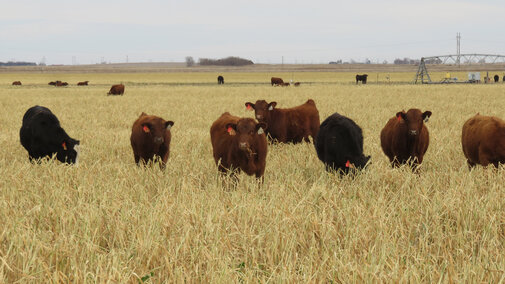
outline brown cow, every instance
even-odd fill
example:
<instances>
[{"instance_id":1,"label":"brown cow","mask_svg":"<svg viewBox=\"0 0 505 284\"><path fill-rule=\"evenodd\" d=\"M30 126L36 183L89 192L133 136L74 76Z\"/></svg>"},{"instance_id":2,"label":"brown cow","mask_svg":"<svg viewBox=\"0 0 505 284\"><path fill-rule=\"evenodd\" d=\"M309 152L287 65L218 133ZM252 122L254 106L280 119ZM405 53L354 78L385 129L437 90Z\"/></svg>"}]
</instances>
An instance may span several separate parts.
<instances>
[{"instance_id":1,"label":"brown cow","mask_svg":"<svg viewBox=\"0 0 505 284\"><path fill-rule=\"evenodd\" d=\"M468 164L470 168L478 164L485 166L492 164L496 167L498 167L500 163L505 163L505 121L497 117L491 116L485 116L477 114L464 123L462 131L462 145L464 154L467 159Z\"/></svg>"},{"instance_id":2,"label":"brown cow","mask_svg":"<svg viewBox=\"0 0 505 284\"><path fill-rule=\"evenodd\" d=\"M153 161L157 158L161 159L160 164L160 168L164 170L170 151L171 134L170 129L175 123L172 121L166 121L159 117L142 112L138 119L134 123L132 127L132 133L130 139L135 161L139 166L139 163L145 164L149 161Z\"/></svg>"},{"instance_id":3,"label":"brown cow","mask_svg":"<svg viewBox=\"0 0 505 284\"><path fill-rule=\"evenodd\" d=\"M85 81L81 82L79 82L78 81L77 86L87 86L89 81Z\"/></svg>"},{"instance_id":4,"label":"brown cow","mask_svg":"<svg viewBox=\"0 0 505 284\"><path fill-rule=\"evenodd\" d=\"M11 84L14 85L21 85L23 84L19 81L15 81Z\"/></svg>"},{"instance_id":5,"label":"brown cow","mask_svg":"<svg viewBox=\"0 0 505 284\"><path fill-rule=\"evenodd\" d=\"M264 132L266 125L263 123L257 123L253 118L240 118L232 115L228 112L224 112L212 125L210 131L214 159L219 170L224 173L230 170L243 171L249 175L255 174L256 178L262 178L265 170L267 150L267 141Z\"/></svg>"},{"instance_id":6,"label":"brown cow","mask_svg":"<svg viewBox=\"0 0 505 284\"><path fill-rule=\"evenodd\" d=\"M123 95L124 93L125 86L122 84L116 84L118 85L113 85L107 95Z\"/></svg>"},{"instance_id":7,"label":"brown cow","mask_svg":"<svg viewBox=\"0 0 505 284\"><path fill-rule=\"evenodd\" d=\"M422 163L424 154L426 153L429 143L429 133L427 128L424 124L432 114L430 110L423 113L418 109L409 109L407 112L403 111L397 113L395 117L391 118L384 127L381 132L381 146L384 152L394 167L400 166L402 164L409 163L414 169Z\"/></svg>"},{"instance_id":8,"label":"brown cow","mask_svg":"<svg viewBox=\"0 0 505 284\"><path fill-rule=\"evenodd\" d=\"M63 86L68 86L68 83L66 82L56 81L55 87L56 86L58 87Z\"/></svg>"},{"instance_id":9,"label":"brown cow","mask_svg":"<svg viewBox=\"0 0 505 284\"><path fill-rule=\"evenodd\" d=\"M61 81L57 80L59 81L52 81L47 84L49 85L51 85L56 86L59 82L61 85Z\"/></svg>"},{"instance_id":10,"label":"brown cow","mask_svg":"<svg viewBox=\"0 0 505 284\"><path fill-rule=\"evenodd\" d=\"M282 83L281 86L290 86L290 83L288 82L284 83Z\"/></svg>"},{"instance_id":11,"label":"brown cow","mask_svg":"<svg viewBox=\"0 0 505 284\"><path fill-rule=\"evenodd\" d=\"M245 103L247 109L255 109L255 116L259 122L266 123L267 127L266 132L274 141L285 143L291 142L298 143L303 140L307 142L311 141L307 138L311 135L314 140L319 130L320 124L319 113L314 101L310 99L305 103L296 107L284 109L276 109L277 102L272 102L268 103L264 100L259 100L254 104L250 102Z\"/></svg>"},{"instance_id":12,"label":"brown cow","mask_svg":"<svg viewBox=\"0 0 505 284\"><path fill-rule=\"evenodd\" d=\"M282 85L284 83L282 79L281 78L273 77L271 79L271 84L272 86L276 85L274 86Z\"/></svg>"},{"instance_id":13,"label":"brown cow","mask_svg":"<svg viewBox=\"0 0 505 284\"><path fill-rule=\"evenodd\" d=\"M296 87L300 86L300 82L295 82L294 85Z\"/></svg>"}]
</instances>

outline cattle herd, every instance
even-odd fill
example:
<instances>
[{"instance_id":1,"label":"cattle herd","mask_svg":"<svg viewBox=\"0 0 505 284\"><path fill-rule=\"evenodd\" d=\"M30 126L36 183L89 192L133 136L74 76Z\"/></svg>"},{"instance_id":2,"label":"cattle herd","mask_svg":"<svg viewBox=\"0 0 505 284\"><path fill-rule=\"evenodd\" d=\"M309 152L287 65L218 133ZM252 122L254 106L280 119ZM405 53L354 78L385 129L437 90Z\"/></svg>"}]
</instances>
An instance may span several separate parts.
<instances>
[{"instance_id":1,"label":"cattle herd","mask_svg":"<svg viewBox=\"0 0 505 284\"><path fill-rule=\"evenodd\" d=\"M214 121L210 128L210 136L214 159L219 171L223 173L230 173L235 177L238 172L242 171L263 181L268 147L268 140L272 143L311 143L308 136L312 137L318 158L324 163L327 171L342 174L362 170L369 164L370 156L363 155L363 140L362 129L350 118L334 113L320 124L319 112L314 101L310 98L304 104L290 108L277 108L277 102L261 100L245 103L246 110L255 111L255 118L238 117L226 112ZM53 157L62 162L72 164L78 162L79 147L80 141L70 137L61 126L59 120L47 107L33 106L24 114L20 131L20 142L27 151L31 162L36 162L45 157ZM418 109L410 109L406 111L401 111L389 119L380 134L381 148L394 168L406 163L417 173L429 145L429 133L425 124L432 115L431 111L422 111ZM496 167L505 162L505 122L499 118L477 114L464 123L462 131L462 148L470 168L478 164L485 166L492 164ZM164 169L170 153L171 134L170 129L175 123L143 112L133 124L130 140L135 162L140 166L152 161L159 161L160 167ZM116 85L111 88L111 92L124 92L124 85Z\"/></svg>"}]
</instances>

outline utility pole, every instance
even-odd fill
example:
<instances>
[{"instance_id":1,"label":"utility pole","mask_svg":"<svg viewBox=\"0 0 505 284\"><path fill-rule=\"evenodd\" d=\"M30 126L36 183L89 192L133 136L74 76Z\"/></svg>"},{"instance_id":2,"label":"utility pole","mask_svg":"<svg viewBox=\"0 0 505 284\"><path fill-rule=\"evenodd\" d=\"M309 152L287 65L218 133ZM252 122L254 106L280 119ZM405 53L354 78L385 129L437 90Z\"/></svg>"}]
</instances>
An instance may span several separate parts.
<instances>
[{"instance_id":1,"label":"utility pole","mask_svg":"<svg viewBox=\"0 0 505 284\"><path fill-rule=\"evenodd\" d=\"M461 34L458 32L456 37L457 41L457 64L459 68L460 66L460 48Z\"/></svg>"}]
</instances>

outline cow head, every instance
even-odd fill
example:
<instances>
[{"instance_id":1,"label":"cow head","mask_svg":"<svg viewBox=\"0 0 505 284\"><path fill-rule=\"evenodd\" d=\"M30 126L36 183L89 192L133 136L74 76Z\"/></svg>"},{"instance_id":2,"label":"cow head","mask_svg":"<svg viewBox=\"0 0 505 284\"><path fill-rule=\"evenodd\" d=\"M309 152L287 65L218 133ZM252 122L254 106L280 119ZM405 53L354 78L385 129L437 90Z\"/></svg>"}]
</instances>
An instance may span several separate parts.
<instances>
[{"instance_id":1,"label":"cow head","mask_svg":"<svg viewBox=\"0 0 505 284\"><path fill-rule=\"evenodd\" d=\"M78 163L79 148L80 142L81 141L68 137L64 138L58 146L58 149L56 157L59 161L65 163L65 162L71 164Z\"/></svg>"},{"instance_id":2,"label":"cow head","mask_svg":"<svg viewBox=\"0 0 505 284\"><path fill-rule=\"evenodd\" d=\"M173 121L166 121L161 118L156 116L148 115L143 112L140 116L142 119L141 127L144 134L151 138L154 144L160 145L164 142L165 132L170 130L174 123Z\"/></svg>"},{"instance_id":3,"label":"cow head","mask_svg":"<svg viewBox=\"0 0 505 284\"><path fill-rule=\"evenodd\" d=\"M423 113L418 109L409 109L407 112L403 111L397 113L396 116L399 120L404 122L406 124L408 131L409 136L416 136L420 134L424 122L427 122L432 113L431 111L426 111Z\"/></svg>"},{"instance_id":4,"label":"cow head","mask_svg":"<svg viewBox=\"0 0 505 284\"><path fill-rule=\"evenodd\" d=\"M268 103L264 100L259 100L254 104L253 104L249 102L245 103L246 108L250 109L251 108L255 110L255 116L257 120L261 122L265 122L269 121L270 117L270 113L275 107L277 103L276 102L272 102Z\"/></svg>"},{"instance_id":5,"label":"cow head","mask_svg":"<svg viewBox=\"0 0 505 284\"><path fill-rule=\"evenodd\" d=\"M251 152L251 145L253 145L257 135L264 135L264 129L266 129L266 123L256 123L255 119L247 118L242 118L236 123L230 123L226 124L226 130L229 135L236 136L238 141L238 146L240 150L245 151L249 153Z\"/></svg>"}]
</instances>

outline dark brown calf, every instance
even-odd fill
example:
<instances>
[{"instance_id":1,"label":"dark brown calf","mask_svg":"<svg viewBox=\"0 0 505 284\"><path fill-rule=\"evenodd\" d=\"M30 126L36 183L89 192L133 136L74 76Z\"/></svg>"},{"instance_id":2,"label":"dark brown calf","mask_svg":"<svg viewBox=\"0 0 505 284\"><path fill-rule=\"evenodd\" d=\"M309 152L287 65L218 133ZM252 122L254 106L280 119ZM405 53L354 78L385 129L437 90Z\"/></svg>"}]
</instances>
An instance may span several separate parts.
<instances>
[{"instance_id":1,"label":"dark brown calf","mask_svg":"<svg viewBox=\"0 0 505 284\"><path fill-rule=\"evenodd\" d=\"M15 81L11 84L14 85L21 85L23 84L19 81Z\"/></svg>"},{"instance_id":2,"label":"dark brown calf","mask_svg":"<svg viewBox=\"0 0 505 284\"><path fill-rule=\"evenodd\" d=\"M57 80L59 81L52 81L47 84L49 85L51 85L56 86L59 82L61 85L61 81Z\"/></svg>"},{"instance_id":3,"label":"dark brown calf","mask_svg":"<svg viewBox=\"0 0 505 284\"><path fill-rule=\"evenodd\" d=\"M85 81L81 82L79 82L78 81L77 86L87 86L89 81Z\"/></svg>"},{"instance_id":4,"label":"dark brown calf","mask_svg":"<svg viewBox=\"0 0 505 284\"><path fill-rule=\"evenodd\" d=\"M267 126L263 123L257 123L254 119L248 118L240 118L232 115L228 112L225 112L212 124L210 132L214 158L220 172L225 172L232 170L241 170L250 175L255 174L256 178L263 178L266 164L267 147L267 143L264 130Z\"/></svg>"},{"instance_id":5,"label":"dark brown calf","mask_svg":"<svg viewBox=\"0 0 505 284\"><path fill-rule=\"evenodd\" d=\"M485 116L477 114L464 123L462 131L462 145L464 154L470 167L474 167L477 163L486 166L492 163L496 168L501 163L505 163L505 121L499 118L491 116Z\"/></svg>"},{"instance_id":6,"label":"dark brown calf","mask_svg":"<svg viewBox=\"0 0 505 284\"><path fill-rule=\"evenodd\" d=\"M300 82L295 82L294 85L296 87L300 86Z\"/></svg>"},{"instance_id":7,"label":"dark brown calf","mask_svg":"<svg viewBox=\"0 0 505 284\"><path fill-rule=\"evenodd\" d=\"M63 86L68 86L68 83L66 82L56 81L55 87L56 86L58 87Z\"/></svg>"},{"instance_id":8,"label":"dark brown calf","mask_svg":"<svg viewBox=\"0 0 505 284\"><path fill-rule=\"evenodd\" d=\"M160 168L164 169L169 156L170 150L171 135L170 128L174 125L174 121L166 121L158 116L148 115L143 112L140 116L134 123L132 127L132 133L130 139L135 161L139 166L139 162L144 164L150 161L152 161L157 157L161 159Z\"/></svg>"},{"instance_id":9,"label":"dark brown calf","mask_svg":"<svg viewBox=\"0 0 505 284\"><path fill-rule=\"evenodd\" d=\"M125 86L122 84L116 84L118 85L113 85L107 95L123 95L124 93Z\"/></svg>"},{"instance_id":10,"label":"dark brown calf","mask_svg":"<svg viewBox=\"0 0 505 284\"><path fill-rule=\"evenodd\" d=\"M319 113L314 101L310 98L307 102L299 106L285 109L275 108L277 102L272 102L268 103L264 100L259 100L254 104L250 102L245 103L246 109L254 109L256 119L260 122L266 123L267 127L266 132L273 140L284 143L292 142L293 143L298 143L303 140L307 142L311 141L307 138L311 135L314 140L319 130L320 124Z\"/></svg>"},{"instance_id":11,"label":"dark brown calf","mask_svg":"<svg viewBox=\"0 0 505 284\"><path fill-rule=\"evenodd\" d=\"M397 113L395 117L391 118L384 127L381 132L381 145L382 149L394 167L400 166L402 164L408 163L415 168L422 163L424 154L426 153L429 143L429 132L424 124L432 114L429 110L423 113L418 109L409 109L407 112L403 111Z\"/></svg>"},{"instance_id":12,"label":"dark brown calf","mask_svg":"<svg viewBox=\"0 0 505 284\"><path fill-rule=\"evenodd\" d=\"M272 86L277 85L275 86L279 85L282 85L284 83L282 79L281 78L273 77L271 79L271 84Z\"/></svg>"}]
</instances>

